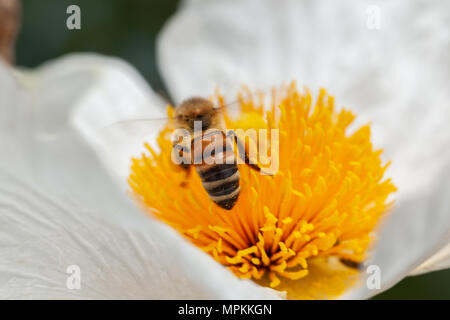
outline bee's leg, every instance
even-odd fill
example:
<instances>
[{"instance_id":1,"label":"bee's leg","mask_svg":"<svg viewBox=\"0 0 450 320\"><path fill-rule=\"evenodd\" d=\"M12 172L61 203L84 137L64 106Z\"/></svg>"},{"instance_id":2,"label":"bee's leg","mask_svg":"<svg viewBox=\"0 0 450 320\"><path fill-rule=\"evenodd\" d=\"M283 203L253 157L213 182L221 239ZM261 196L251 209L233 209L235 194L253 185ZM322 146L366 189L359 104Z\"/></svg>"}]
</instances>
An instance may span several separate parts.
<instances>
[{"instance_id":1,"label":"bee's leg","mask_svg":"<svg viewBox=\"0 0 450 320\"><path fill-rule=\"evenodd\" d=\"M183 182L181 182L180 186L183 187L187 187L189 178L191 174L191 165L189 164L181 164L180 166L184 171L185 169L185 178Z\"/></svg>"},{"instance_id":2,"label":"bee's leg","mask_svg":"<svg viewBox=\"0 0 450 320\"><path fill-rule=\"evenodd\" d=\"M234 139L234 141L236 144L238 148L238 154L239 156L244 162L247 165L251 168L259 172L261 172L261 168L256 164L250 163L250 161L249 157L245 148L245 144L240 140L236 133L232 130L231 130L226 134L229 136Z\"/></svg>"},{"instance_id":3,"label":"bee's leg","mask_svg":"<svg viewBox=\"0 0 450 320\"><path fill-rule=\"evenodd\" d=\"M185 178L183 182L181 182L180 186L183 187L187 187L189 178L191 174L191 163L188 161L183 161L182 163L178 164L179 167L185 171ZM183 146L177 143L174 143L173 147L175 151L179 151L179 155L183 160L185 159L189 159L185 156L184 152L187 147L183 147ZM188 150L186 151L189 151L189 147Z\"/></svg>"},{"instance_id":4,"label":"bee's leg","mask_svg":"<svg viewBox=\"0 0 450 320\"><path fill-rule=\"evenodd\" d=\"M349 259L341 258L338 260L345 266L354 269L358 270L362 270L364 266L364 262L357 262ZM342 242L338 239L337 238L335 245L334 243L334 247L339 245Z\"/></svg>"},{"instance_id":5,"label":"bee's leg","mask_svg":"<svg viewBox=\"0 0 450 320\"><path fill-rule=\"evenodd\" d=\"M363 262L358 262L351 260L342 258L341 257L340 262L347 267L358 270L362 270L364 266Z\"/></svg>"}]
</instances>

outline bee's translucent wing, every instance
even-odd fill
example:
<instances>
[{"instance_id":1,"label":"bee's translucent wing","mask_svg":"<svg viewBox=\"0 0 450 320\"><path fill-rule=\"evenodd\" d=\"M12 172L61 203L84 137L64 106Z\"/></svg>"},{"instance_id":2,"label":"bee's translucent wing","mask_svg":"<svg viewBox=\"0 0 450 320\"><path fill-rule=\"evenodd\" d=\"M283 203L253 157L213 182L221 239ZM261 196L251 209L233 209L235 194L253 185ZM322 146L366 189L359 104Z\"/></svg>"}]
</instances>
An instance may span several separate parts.
<instances>
[{"instance_id":1,"label":"bee's translucent wing","mask_svg":"<svg viewBox=\"0 0 450 320\"><path fill-rule=\"evenodd\" d=\"M159 118L145 118L125 119L105 124L94 133L89 135L92 143L95 147L99 149L102 157L109 157L105 163L111 163L112 158L114 164L111 169L115 171L114 174L122 179L128 177L131 158L140 156L145 151L144 142L147 142L154 150L158 151L157 138L161 130L167 126L174 129L173 121L168 117L161 117ZM213 100L213 102L229 116L233 117L239 115L242 106L251 101L254 103L264 104L264 97L268 96L264 90L254 91L247 90L235 99L230 99L226 101L222 99Z\"/></svg>"},{"instance_id":2,"label":"bee's translucent wing","mask_svg":"<svg viewBox=\"0 0 450 320\"><path fill-rule=\"evenodd\" d=\"M168 117L163 117L161 118L152 118L132 119L122 120L105 126L101 128L101 134L112 138L117 137L121 137L125 136L129 139L136 139L141 140L147 136L152 135L161 131L165 126L173 127L173 125Z\"/></svg>"}]
</instances>

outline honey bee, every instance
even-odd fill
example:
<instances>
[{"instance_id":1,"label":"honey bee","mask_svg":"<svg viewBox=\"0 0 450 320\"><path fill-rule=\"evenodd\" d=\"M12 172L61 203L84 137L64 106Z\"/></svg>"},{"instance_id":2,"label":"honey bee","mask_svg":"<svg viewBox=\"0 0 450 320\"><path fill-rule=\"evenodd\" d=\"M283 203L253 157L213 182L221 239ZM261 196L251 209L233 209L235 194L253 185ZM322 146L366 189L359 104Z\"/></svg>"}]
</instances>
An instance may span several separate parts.
<instances>
[{"instance_id":1,"label":"honey bee","mask_svg":"<svg viewBox=\"0 0 450 320\"><path fill-rule=\"evenodd\" d=\"M213 202L222 208L228 210L233 208L238 198L240 191L240 177L238 168L237 156L241 158L246 165L259 172L262 169L256 164L250 163L249 157L245 149L245 144L242 143L237 135L232 131L225 132L225 125L223 109L215 107L211 101L200 97L193 97L182 102L175 108L174 121L176 129L182 129L189 132L191 139L187 143L183 143L178 140L173 141L173 145L174 151L187 160L179 165L189 173L193 166L200 177L204 188ZM196 154L204 155L207 148L211 151L207 156L197 160ZM233 152L235 142L238 147L237 155ZM187 155L186 151L191 151L195 150Z\"/></svg>"}]
</instances>

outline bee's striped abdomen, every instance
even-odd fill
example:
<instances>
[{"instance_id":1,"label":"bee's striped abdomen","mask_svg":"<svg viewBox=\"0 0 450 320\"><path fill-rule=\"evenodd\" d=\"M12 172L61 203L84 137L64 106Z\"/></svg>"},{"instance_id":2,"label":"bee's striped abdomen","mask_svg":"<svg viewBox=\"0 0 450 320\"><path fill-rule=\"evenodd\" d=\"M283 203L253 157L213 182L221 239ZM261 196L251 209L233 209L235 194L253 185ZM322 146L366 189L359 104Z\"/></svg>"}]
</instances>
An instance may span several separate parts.
<instances>
[{"instance_id":1,"label":"bee's striped abdomen","mask_svg":"<svg viewBox=\"0 0 450 320\"><path fill-rule=\"evenodd\" d=\"M234 205L239 195L240 190L239 183L239 172L236 164L217 164L204 170L201 166L197 167L197 171L201 177L203 185L209 196L216 204L225 209L230 210Z\"/></svg>"},{"instance_id":2,"label":"bee's striped abdomen","mask_svg":"<svg viewBox=\"0 0 450 320\"><path fill-rule=\"evenodd\" d=\"M229 210L233 207L236 202L240 192L239 181L239 173L234 152L232 150L227 144L226 138L224 136L222 140L214 140L210 142L207 142L209 148L214 148L214 149L208 157L203 160L201 164L196 165L196 169L202 181L203 186L207 192L211 200L224 209ZM217 143L221 144L218 153L215 149ZM217 134L223 135L223 133L219 131Z\"/></svg>"}]
</instances>

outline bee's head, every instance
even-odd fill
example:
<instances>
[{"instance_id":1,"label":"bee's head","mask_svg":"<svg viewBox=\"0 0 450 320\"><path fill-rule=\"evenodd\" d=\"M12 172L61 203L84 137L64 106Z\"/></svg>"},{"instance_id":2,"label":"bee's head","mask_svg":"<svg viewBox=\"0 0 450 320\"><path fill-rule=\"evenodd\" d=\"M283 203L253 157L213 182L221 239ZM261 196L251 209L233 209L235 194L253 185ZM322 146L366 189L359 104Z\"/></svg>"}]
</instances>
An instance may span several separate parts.
<instances>
[{"instance_id":1,"label":"bee's head","mask_svg":"<svg viewBox=\"0 0 450 320\"><path fill-rule=\"evenodd\" d=\"M206 130L210 128L214 121L217 111L214 107L213 103L206 99L199 97L193 97L182 102L175 110L175 121L179 128L183 128L193 132L194 128L195 122L201 122L196 125L198 126L200 124L202 130Z\"/></svg>"}]
</instances>

